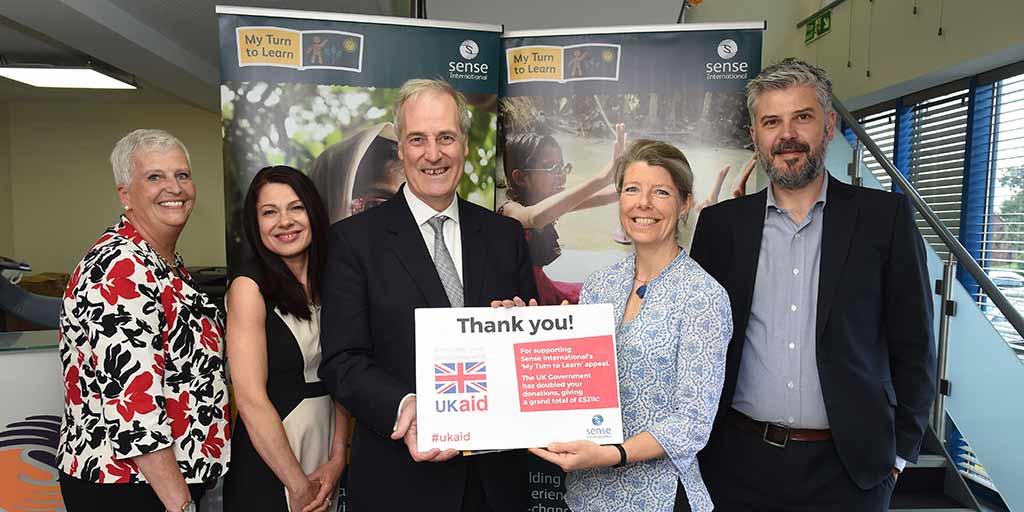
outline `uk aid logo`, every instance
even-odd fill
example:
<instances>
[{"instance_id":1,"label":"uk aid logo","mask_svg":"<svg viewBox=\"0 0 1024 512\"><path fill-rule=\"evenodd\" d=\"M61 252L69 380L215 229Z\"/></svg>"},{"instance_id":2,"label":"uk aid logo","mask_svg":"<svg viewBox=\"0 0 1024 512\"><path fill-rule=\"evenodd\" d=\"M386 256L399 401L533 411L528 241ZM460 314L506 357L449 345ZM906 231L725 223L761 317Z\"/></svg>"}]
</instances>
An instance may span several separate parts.
<instances>
[{"instance_id":1,"label":"uk aid logo","mask_svg":"<svg viewBox=\"0 0 1024 512\"><path fill-rule=\"evenodd\" d=\"M435 410L439 413L460 413L486 411L488 407L487 386L487 370L485 361L467 361L463 362L435 362L434 366L435 402ZM468 395L463 398L449 398L449 395Z\"/></svg>"}]
</instances>

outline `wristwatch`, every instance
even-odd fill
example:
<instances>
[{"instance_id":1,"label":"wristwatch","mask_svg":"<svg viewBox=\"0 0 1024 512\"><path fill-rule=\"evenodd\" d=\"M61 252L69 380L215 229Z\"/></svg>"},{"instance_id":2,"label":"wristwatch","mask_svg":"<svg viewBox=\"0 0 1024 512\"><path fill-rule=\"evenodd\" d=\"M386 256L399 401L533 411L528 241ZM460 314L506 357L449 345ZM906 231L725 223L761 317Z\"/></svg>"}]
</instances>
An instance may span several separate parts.
<instances>
[{"instance_id":1,"label":"wristwatch","mask_svg":"<svg viewBox=\"0 0 1024 512\"><path fill-rule=\"evenodd\" d=\"M189 500L189 501L182 505L180 512L196 512L197 508L195 504L192 500Z\"/></svg>"}]
</instances>

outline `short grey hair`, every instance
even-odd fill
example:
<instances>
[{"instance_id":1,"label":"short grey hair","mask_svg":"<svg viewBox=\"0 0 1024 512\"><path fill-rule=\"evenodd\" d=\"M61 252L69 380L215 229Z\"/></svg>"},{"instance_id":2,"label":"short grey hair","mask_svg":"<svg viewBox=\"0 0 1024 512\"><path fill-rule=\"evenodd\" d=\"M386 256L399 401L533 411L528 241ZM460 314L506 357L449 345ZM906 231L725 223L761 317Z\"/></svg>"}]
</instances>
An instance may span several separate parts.
<instances>
[{"instance_id":1,"label":"short grey hair","mask_svg":"<svg viewBox=\"0 0 1024 512\"><path fill-rule=\"evenodd\" d=\"M431 92L449 96L454 100L458 113L458 123L462 135L468 135L471 123L471 118L467 103L463 94L455 89L446 81L434 79L410 79L403 84L395 101L393 107L395 130L401 138L404 134L403 106L408 102L424 92Z\"/></svg>"},{"instance_id":2,"label":"short grey hair","mask_svg":"<svg viewBox=\"0 0 1024 512\"><path fill-rule=\"evenodd\" d=\"M787 89L793 87L808 86L814 89L823 111L826 115L833 111L831 102L833 91L831 82L823 69L794 57L788 57L763 69L756 77L748 82L746 86L747 104L751 125L755 123L755 110L759 96L766 91Z\"/></svg>"},{"instance_id":3,"label":"short grey hair","mask_svg":"<svg viewBox=\"0 0 1024 512\"><path fill-rule=\"evenodd\" d=\"M133 171L132 166L132 158L137 152L164 151L174 148L180 149L184 154L191 169L189 152L183 143L169 132L159 129L137 129L130 132L119 140L115 145L110 157L115 183L119 186L127 186L130 182Z\"/></svg>"}]
</instances>

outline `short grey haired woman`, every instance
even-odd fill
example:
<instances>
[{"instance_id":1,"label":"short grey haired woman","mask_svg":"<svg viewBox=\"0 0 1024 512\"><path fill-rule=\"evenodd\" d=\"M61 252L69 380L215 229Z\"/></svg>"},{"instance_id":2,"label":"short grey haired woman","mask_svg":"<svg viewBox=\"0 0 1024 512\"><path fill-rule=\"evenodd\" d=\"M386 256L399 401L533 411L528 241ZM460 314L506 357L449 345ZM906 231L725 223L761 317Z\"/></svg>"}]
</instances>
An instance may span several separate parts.
<instances>
[{"instance_id":1,"label":"short grey haired woman","mask_svg":"<svg viewBox=\"0 0 1024 512\"><path fill-rule=\"evenodd\" d=\"M707 511L713 508L695 457L709 437L724 379L726 350L732 334L731 309L726 291L685 253L677 241L678 225L691 209L693 176L687 159L677 148L660 141L637 140L616 160L614 177L619 196L619 219L636 252L623 260L589 276L582 289L580 303L612 303L618 324L616 335L621 409L626 440L623 444L602 446L586 440L551 444L545 449L530 449L533 453L568 471L566 501L573 511Z\"/></svg>"},{"instance_id":2,"label":"short grey haired woman","mask_svg":"<svg viewBox=\"0 0 1024 512\"><path fill-rule=\"evenodd\" d=\"M64 296L60 314L60 352L65 388L65 405L58 449L59 482L68 512L112 510L193 512L200 497L226 470L229 454L229 411L223 348L223 316L213 301L198 290L175 247L197 197L187 149L177 138L163 130L134 130L117 142L110 157L123 214L117 222L103 233L74 270Z\"/></svg>"}]
</instances>

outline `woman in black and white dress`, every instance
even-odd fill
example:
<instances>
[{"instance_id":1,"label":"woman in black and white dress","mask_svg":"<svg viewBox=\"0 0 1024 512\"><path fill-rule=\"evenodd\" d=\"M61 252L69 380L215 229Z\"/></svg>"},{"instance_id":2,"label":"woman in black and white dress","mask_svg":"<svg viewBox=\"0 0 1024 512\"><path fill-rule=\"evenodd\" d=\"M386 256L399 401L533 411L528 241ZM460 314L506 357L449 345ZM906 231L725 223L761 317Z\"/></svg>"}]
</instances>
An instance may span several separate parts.
<instances>
[{"instance_id":1,"label":"woman in black and white dress","mask_svg":"<svg viewBox=\"0 0 1024 512\"><path fill-rule=\"evenodd\" d=\"M236 271L228 292L228 326L227 349L230 374L239 413L232 439L233 456L224 489L224 509L229 512L239 510L318 512L335 508L339 479L345 464L348 412L332 399L316 375L320 360L318 283L325 262L327 214L312 182L298 170L284 166L263 168L253 179L244 203L243 226L254 258Z\"/></svg>"}]
</instances>

